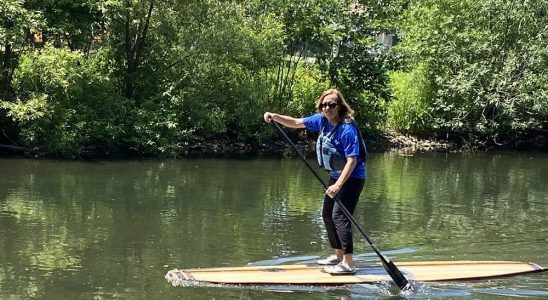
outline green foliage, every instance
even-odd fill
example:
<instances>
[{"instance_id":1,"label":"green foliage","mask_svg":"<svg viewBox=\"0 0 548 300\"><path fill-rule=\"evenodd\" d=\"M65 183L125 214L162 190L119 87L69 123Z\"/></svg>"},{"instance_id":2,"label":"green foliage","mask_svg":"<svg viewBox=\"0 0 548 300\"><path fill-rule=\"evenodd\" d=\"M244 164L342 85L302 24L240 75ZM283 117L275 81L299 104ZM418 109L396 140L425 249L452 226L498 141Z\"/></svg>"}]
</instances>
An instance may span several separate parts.
<instances>
[{"instance_id":1,"label":"green foliage","mask_svg":"<svg viewBox=\"0 0 548 300\"><path fill-rule=\"evenodd\" d=\"M314 112L314 102L323 90L332 86L340 88L357 114L358 121L367 131L377 131L387 126L403 132L432 134L447 133L471 143L499 143L526 133L540 133L548 127L547 61L546 1L462 0L400 0L378 1L326 0L288 1L284 0L218 1L80 0L12 1L0 0L0 125L3 132L0 143L15 141L34 152L54 155L75 156L88 146L99 146L108 151L130 150L141 154L180 156L189 145L206 140L227 141L263 140L275 134L261 120L262 113L268 110L302 117ZM394 34L399 46L388 48L377 41L379 33Z\"/></svg>"},{"instance_id":2,"label":"green foliage","mask_svg":"<svg viewBox=\"0 0 548 300\"><path fill-rule=\"evenodd\" d=\"M0 100L4 100L13 99L13 93L11 83L13 72L17 65L19 57L30 37L30 33L37 30L42 24L42 18L40 12L26 8L23 0L0 0Z\"/></svg>"},{"instance_id":3,"label":"green foliage","mask_svg":"<svg viewBox=\"0 0 548 300\"><path fill-rule=\"evenodd\" d=\"M70 156L78 154L81 147L89 145L100 145L111 148L118 144L116 140L122 132L123 113L124 109L120 101L113 97L112 88L107 60L107 53L98 52L85 61L81 53L47 46L40 52L34 52L23 56L14 77L14 86L17 97L17 102L2 101L2 107L7 111L7 115L21 127L21 138L27 147L38 154Z\"/></svg>"},{"instance_id":4,"label":"green foliage","mask_svg":"<svg viewBox=\"0 0 548 300\"><path fill-rule=\"evenodd\" d=\"M157 155L179 156L187 145L199 141L214 139L223 140L228 137L234 140L244 140L255 137L258 129L264 127L260 117L264 111L263 105L268 97L271 84L267 71L273 68L282 44L281 24L270 14L253 17L248 16L244 6L230 2L204 1L206 2L185 4L180 15L166 15L175 19L151 19L152 28L156 28L151 37L161 45L170 44L168 49L151 46L148 54L150 67L161 72L150 73L152 82L161 82L148 90L156 90L156 95L150 96L146 95L141 103L137 102L138 106L132 118L134 125L130 139L131 147L142 153ZM178 22L182 26L174 28Z\"/></svg>"},{"instance_id":5,"label":"green foliage","mask_svg":"<svg viewBox=\"0 0 548 300\"><path fill-rule=\"evenodd\" d=\"M376 35L387 30L379 28L375 13L381 15L380 11L371 11L367 4L351 1L341 1L339 9L332 17L333 22L330 27L332 31L327 36L331 38L329 51L318 55L320 68L329 79L331 86L335 86L343 91L348 102L357 113L356 120L369 131L377 131L386 118L386 109L384 103L389 97L387 86L388 79L387 68L392 58L386 50L376 39Z\"/></svg>"},{"instance_id":6,"label":"green foliage","mask_svg":"<svg viewBox=\"0 0 548 300\"><path fill-rule=\"evenodd\" d=\"M433 126L439 130L458 133L469 143L497 142L515 137L524 132L541 130L546 127L548 100L546 80L547 76L548 32L546 25L546 1L517 1L489 0L481 1L463 0L459 1L439 0L414 1L406 16L406 21L403 28L405 35L403 49L408 53L413 64L425 63L431 67L434 91L430 111L435 117Z\"/></svg>"},{"instance_id":7,"label":"green foliage","mask_svg":"<svg viewBox=\"0 0 548 300\"><path fill-rule=\"evenodd\" d=\"M425 133L429 128L431 118L428 111L432 97L432 93L431 80L428 74L429 71L427 65L421 64L409 72L397 71L391 73L389 86L392 92L393 98L388 104L388 117L387 124L389 128L406 133Z\"/></svg>"},{"instance_id":8,"label":"green foliage","mask_svg":"<svg viewBox=\"0 0 548 300\"><path fill-rule=\"evenodd\" d=\"M92 0L25 0L25 7L34 11L42 12L43 22L42 30L36 31L42 33L43 42L47 42L58 47L67 47L73 50L89 50L95 35L101 31L100 21L101 16L99 11Z\"/></svg>"},{"instance_id":9,"label":"green foliage","mask_svg":"<svg viewBox=\"0 0 548 300\"><path fill-rule=\"evenodd\" d=\"M306 116L315 112L315 103L323 91L329 87L329 83L324 80L320 71L316 65L306 63L301 65L297 71L295 85L293 93L293 97L287 105L286 109L290 112L297 116Z\"/></svg>"}]
</instances>

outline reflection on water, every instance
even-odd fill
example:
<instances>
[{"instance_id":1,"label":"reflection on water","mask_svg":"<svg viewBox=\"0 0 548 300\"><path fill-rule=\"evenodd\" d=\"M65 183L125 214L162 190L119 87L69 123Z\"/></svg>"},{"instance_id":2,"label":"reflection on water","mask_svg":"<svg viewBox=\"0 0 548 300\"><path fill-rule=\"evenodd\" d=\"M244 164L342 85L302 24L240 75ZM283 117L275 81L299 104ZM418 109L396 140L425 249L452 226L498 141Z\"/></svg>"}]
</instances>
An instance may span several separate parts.
<instances>
[{"instance_id":1,"label":"reflection on water","mask_svg":"<svg viewBox=\"0 0 548 300\"><path fill-rule=\"evenodd\" d=\"M377 285L355 285L335 288L275 287L256 289L198 287L185 289L170 287L163 278L167 270L177 268L245 265L252 261L256 264L287 264L311 261L330 252L321 218L322 187L298 159L269 159L235 160L213 159L79 162L0 159L0 298L65 298L69 299L116 298L155 299L160 298L221 299L350 299L388 297L398 295L391 288ZM393 154L372 154L368 160L370 176L355 215L356 219L384 253L396 261L431 260L515 260L532 261L548 267L545 245L548 239L548 167L548 154L427 154L403 157ZM492 299L504 296L543 297L548 289L546 273L474 283L428 284L418 285L410 298L465 297L477 299ZM357 260L372 262L377 260L364 238L356 234Z\"/></svg>"}]
</instances>

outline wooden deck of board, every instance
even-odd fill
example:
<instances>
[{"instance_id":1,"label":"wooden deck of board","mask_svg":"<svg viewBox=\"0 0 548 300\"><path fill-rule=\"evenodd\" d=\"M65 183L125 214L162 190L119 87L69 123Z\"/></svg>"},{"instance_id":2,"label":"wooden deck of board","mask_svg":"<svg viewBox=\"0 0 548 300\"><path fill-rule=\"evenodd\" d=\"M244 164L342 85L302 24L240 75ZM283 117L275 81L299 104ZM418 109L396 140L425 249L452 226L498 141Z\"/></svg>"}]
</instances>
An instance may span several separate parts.
<instances>
[{"instance_id":1,"label":"wooden deck of board","mask_svg":"<svg viewBox=\"0 0 548 300\"><path fill-rule=\"evenodd\" d=\"M291 265L238 267L209 268L178 270L170 270L165 278L173 285L179 285L187 281L211 283L260 285L262 284L283 285L289 284L294 285L338 285L360 283L369 283L390 282L391 278L381 265L366 265L358 266L356 274L350 275L333 275L323 272L323 267L316 265L298 265ZM438 261L434 262L401 262L396 264L409 281L441 281L474 280L510 276L529 273L545 271L548 270L536 264L513 261Z\"/></svg>"}]
</instances>

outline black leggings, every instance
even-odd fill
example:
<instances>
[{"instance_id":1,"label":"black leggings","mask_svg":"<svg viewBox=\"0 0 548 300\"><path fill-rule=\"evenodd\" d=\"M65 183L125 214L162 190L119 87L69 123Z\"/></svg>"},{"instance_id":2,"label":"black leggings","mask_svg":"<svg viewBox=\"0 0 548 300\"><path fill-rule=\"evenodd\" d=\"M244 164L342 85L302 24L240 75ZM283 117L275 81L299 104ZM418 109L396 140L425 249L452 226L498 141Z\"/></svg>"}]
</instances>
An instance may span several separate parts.
<instances>
[{"instance_id":1,"label":"black leggings","mask_svg":"<svg viewBox=\"0 0 548 300\"><path fill-rule=\"evenodd\" d=\"M330 244L333 249L342 249L344 254L353 254L353 243L351 223L350 219L346 216L334 199L330 198L326 195L324 199L322 215L326 228ZM336 196L337 198L352 215L359 199L360 194L364 187L365 179L361 179L349 178L343 185ZM330 177L329 186L335 183L334 179Z\"/></svg>"}]
</instances>

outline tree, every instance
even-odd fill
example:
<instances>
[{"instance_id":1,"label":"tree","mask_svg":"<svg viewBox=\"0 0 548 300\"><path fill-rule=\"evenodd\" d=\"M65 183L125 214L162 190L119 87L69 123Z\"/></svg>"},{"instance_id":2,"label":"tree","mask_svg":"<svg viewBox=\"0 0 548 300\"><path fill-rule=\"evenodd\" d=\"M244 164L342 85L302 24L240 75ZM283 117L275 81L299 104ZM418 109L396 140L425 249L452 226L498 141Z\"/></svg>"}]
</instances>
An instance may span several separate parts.
<instances>
[{"instance_id":1,"label":"tree","mask_svg":"<svg viewBox=\"0 0 548 300\"><path fill-rule=\"evenodd\" d=\"M0 102L0 107L7 111L7 116L17 124L20 130L20 139L30 152L37 155L76 156L87 146L100 146L106 149L114 150L120 146L120 139L126 121L121 112L126 110L121 101L117 101L113 85L110 79L108 60L103 52L97 52L87 58L80 52L46 46L40 51L29 52L21 57L20 63L14 77L13 87L18 99L14 102L4 101Z\"/></svg>"},{"instance_id":2,"label":"tree","mask_svg":"<svg viewBox=\"0 0 548 300\"><path fill-rule=\"evenodd\" d=\"M0 99L13 100L13 91L11 87L11 80L20 55L33 43L33 33L37 32L42 23L42 17L40 12L26 8L24 0L0 0L0 71Z\"/></svg>"},{"instance_id":3,"label":"tree","mask_svg":"<svg viewBox=\"0 0 548 300\"><path fill-rule=\"evenodd\" d=\"M529 132L545 130L548 125L548 96L546 80L547 76L548 33L546 9L547 1L464 0L460 1L438 0L412 1L406 16L403 28L405 35L401 49L407 53L413 66L426 65L432 79L433 93L430 110L433 117L432 122L439 132L452 132L470 144L503 144Z\"/></svg>"}]
</instances>

